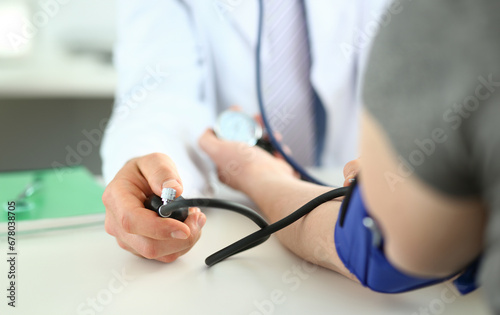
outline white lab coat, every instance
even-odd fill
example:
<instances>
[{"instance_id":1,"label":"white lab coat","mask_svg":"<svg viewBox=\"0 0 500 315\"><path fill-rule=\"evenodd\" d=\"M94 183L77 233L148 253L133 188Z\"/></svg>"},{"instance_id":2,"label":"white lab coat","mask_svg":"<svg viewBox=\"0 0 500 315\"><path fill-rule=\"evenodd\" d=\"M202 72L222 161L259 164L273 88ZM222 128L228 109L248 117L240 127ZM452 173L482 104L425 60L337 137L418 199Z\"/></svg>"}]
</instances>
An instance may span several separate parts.
<instances>
[{"instance_id":1,"label":"white lab coat","mask_svg":"<svg viewBox=\"0 0 500 315\"><path fill-rule=\"evenodd\" d=\"M104 178L108 183L127 160L153 152L163 152L169 155L177 165L187 195L206 193L211 179L211 165L197 147L197 139L204 130L214 125L217 113L233 105L238 105L249 114L258 114L255 79L255 47L257 39L258 0L120 0L118 4L118 36L115 51L115 63L118 75L117 99L115 109L105 134L101 150ZM378 18L387 0L305 0L312 58L311 81L326 110L328 127L322 161L324 165L338 167L357 157L358 116L361 105L357 98L364 57L373 38L373 26L380 25ZM265 48L262 52L263 64L268 54Z\"/></svg>"}]
</instances>

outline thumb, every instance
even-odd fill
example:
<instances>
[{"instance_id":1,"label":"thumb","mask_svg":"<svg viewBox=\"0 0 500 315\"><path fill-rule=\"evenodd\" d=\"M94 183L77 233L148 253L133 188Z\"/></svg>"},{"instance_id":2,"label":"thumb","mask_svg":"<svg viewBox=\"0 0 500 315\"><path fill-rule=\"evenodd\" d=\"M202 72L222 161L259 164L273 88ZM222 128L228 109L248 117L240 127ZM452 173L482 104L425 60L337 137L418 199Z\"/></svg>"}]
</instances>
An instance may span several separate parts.
<instances>
[{"instance_id":1,"label":"thumb","mask_svg":"<svg viewBox=\"0 0 500 315\"><path fill-rule=\"evenodd\" d=\"M219 140L211 129L207 129L201 136L198 141L200 148L212 158L219 150L220 149L221 141Z\"/></svg>"},{"instance_id":2,"label":"thumb","mask_svg":"<svg viewBox=\"0 0 500 315\"><path fill-rule=\"evenodd\" d=\"M176 197L180 196L183 191L183 187L182 182L174 162L173 162L171 158L164 154L160 153L154 153L142 157L137 160L137 165L139 170L147 181L151 189L156 195L161 195L162 188L172 188L176 190Z\"/></svg>"},{"instance_id":3,"label":"thumb","mask_svg":"<svg viewBox=\"0 0 500 315\"><path fill-rule=\"evenodd\" d=\"M264 124L263 119L261 114L258 114L254 115L254 120L263 128L264 128Z\"/></svg>"},{"instance_id":4,"label":"thumb","mask_svg":"<svg viewBox=\"0 0 500 315\"><path fill-rule=\"evenodd\" d=\"M354 179L357 175L359 172L361 167L360 158L358 158L347 163L344 168L343 171L344 177L345 179L344 186L348 186L350 185L350 181Z\"/></svg>"}]
</instances>

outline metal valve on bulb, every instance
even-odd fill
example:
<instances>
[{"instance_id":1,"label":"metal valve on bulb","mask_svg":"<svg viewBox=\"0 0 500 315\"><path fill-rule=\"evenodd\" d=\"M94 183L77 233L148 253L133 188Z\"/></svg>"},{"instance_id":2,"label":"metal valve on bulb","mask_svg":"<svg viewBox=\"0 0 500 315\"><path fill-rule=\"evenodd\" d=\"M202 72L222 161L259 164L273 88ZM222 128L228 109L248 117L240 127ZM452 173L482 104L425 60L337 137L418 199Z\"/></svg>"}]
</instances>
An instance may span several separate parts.
<instances>
[{"instance_id":1,"label":"metal valve on bulb","mask_svg":"<svg viewBox=\"0 0 500 315\"><path fill-rule=\"evenodd\" d=\"M144 204L147 209L154 211L161 217L166 218L170 218L178 220L183 222L187 218L189 209L188 207L178 208L173 209L172 207L168 207L170 204L178 200L182 200L185 199L181 196L175 198L176 194L176 190L172 188L163 188L162 190L161 197L156 195L152 195L146 200Z\"/></svg>"}]
</instances>

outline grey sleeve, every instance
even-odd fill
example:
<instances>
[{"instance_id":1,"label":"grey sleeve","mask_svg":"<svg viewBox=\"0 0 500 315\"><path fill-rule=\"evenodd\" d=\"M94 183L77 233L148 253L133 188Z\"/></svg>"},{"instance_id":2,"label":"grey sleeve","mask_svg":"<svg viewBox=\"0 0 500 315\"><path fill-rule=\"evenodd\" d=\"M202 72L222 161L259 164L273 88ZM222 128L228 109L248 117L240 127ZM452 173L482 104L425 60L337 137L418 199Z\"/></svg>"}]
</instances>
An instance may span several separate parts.
<instances>
[{"instance_id":1,"label":"grey sleeve","mask_svg":"<svg viewBox=\"0 0 500 315\"><path fill-rule=\"evenodd\" d=\"M381 29L372 48L363 86L363 100L366 108L382 127L398 157L403 173L398 175L403 177L413 174L432 187L450 196L478 196L484 201L489 213L485 250L481 265L481 281L495 311L500 313L500 301L497 296L500 289L500 20L498 16L500 1L492 0L469 1L465 0L415 1L400 1L404 9L386 26Z\"/></svg>"},{"instance_id":2,"label":"grey sleeve","mask_svg":"<svg viewBox=\"0 0 500 315\"><path fill-rule=\"evenodd\" d=\"M389 24L382 28L374 43L364 81L363 99L367 109L378 121L387 133L405 172L397 175L404 176L413 173L435 188L449 194L477 194L481 189L481 184L476 172L479 166L474 146L476 140L486 141L491 145L496 142L498 134L475 140L477 129L484 127L483 114L485 107L495 107L492 114L499 118L500 82L500 20L496 17L500 9L500 2L491 0L468 1L463 0L416 1L401 1L403 10L394 16Z\"/></svg>"}]
</instances>

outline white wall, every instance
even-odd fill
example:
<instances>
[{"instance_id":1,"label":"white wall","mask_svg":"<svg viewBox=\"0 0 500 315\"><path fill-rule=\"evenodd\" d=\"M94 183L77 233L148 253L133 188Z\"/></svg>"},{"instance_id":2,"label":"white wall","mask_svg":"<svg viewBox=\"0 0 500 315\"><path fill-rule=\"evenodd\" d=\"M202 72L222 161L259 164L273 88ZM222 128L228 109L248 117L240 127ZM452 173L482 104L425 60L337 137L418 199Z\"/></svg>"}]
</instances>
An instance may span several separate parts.
<instances>
[{"instance_id":1,"label":"white wall","mask_svg":"<svg viewBox=\"0 0 500 315\"><path fill-rule=\"evenodd\" d=\"M85 139L83 132L87 130L101 130L100 123L109 116L113 101L114 83L115 79L109 56L113 47L115 20L115 1L101 0L0 0L0 9L9 5L16 6L23 1L27 1L29 10L26 16L27 20L18 28L23 36L29 37L32 43L29 53L0 57L0 133L9 136L0 138L0 147L3 153L0 163L0 171L19 169L46 168L51 166L54 161L65 164L69 149L76 150ZM99 143L93 146L88 155L82 156L81 162L95 173L100 173ZM26 23L31 24L27 29Z\"/></svg>"},{"instance_id":2,"label":"white wall","mask_svg":"<svg viewBox=\"0 0 500 315\"><path fill-rule=\"evenodd\" d=\"M63 47L76 48L82 48L111 49L114 38L115 14L115 1L111 0L43 0L38 1L31 0L34 4L33 9L36 12L41 10L51 15L51 19L46 28L42 30L48 40L59 42ZM62 5L58 1L63 2L68 2Z\"/></svg>"}]
</instances>

